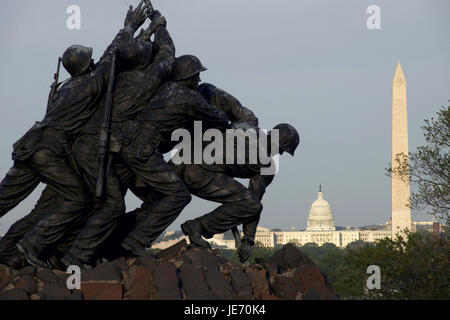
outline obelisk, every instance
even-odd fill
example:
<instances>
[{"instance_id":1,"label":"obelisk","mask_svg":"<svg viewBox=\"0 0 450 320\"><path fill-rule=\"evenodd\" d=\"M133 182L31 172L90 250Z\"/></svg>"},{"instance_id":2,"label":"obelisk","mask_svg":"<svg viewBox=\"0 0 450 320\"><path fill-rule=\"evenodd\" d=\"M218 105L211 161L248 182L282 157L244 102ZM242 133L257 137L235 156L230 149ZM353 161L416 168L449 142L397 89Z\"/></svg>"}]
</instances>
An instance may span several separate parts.
<instances>
[{"instance_id":1,"label":"obelisk","mask_svg":"<svg viewBox=\"0 0 450 320\"><path fill-rule=\"evenodd\" d=\"M407 110L406 81L399 61L393 78L392 107L392 163L393 169L396 164L395 159L397 154L402 153L408 155L408 141L407 118ZM395 239L398 233L402 234L403 229L411 230L411 216L410 209L407 205L409 201L410 191L410 187L409 182L401 181L397 175L393 174L392 179L392 239Z\"/></svg>"}]
</instances>

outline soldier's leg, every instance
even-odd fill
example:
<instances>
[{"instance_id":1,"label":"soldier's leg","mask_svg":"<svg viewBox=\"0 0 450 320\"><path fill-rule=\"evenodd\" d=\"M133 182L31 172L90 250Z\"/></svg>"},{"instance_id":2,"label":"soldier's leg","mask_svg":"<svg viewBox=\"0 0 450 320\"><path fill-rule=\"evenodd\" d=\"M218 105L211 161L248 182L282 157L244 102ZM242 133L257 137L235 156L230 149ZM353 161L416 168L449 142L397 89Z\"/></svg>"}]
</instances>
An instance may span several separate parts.
<instances>
[{"instance_id":1,"label":"soldier's leg","mask_svg":"<svg viewBox=\"0 0 450 320\"><path fill-rule=\"evenodd\" d=\"M184 207L190 202L191 198L190 193L181 179L159 153L153 152L148 158L142 158L136 151L141 146L138 141L137 145L125 146L122 155L122 159L125 165L133 171L138 179L147 187L160 196L158 200L154 201L144 201L140 209L143 214L143 217L135 228L123 242L123 246L128 249L131 247L141 250L145 247L149 247L154 240L176 219Z\"/></svg>"},{"instance_id":2,"label":"soldier's leg","mask_svg":"<svg viewBox=\"0 0 450 320\"><path fill-rule=\"evenodd\" d=\"M184 229L193 228L192 232L198 232L206 238L210 238L215 234L222 233L241 224L254 220L260 216L262 209L262 204L246 187L233 178L221 172L216 172L207 170L198 165L190 164L191 165L173 166L183 179L192 194L206 200L222 203L223 204L211 212L193 220L191 220L183 224Z\"/></svg>"},{"instance_id":3,"label":"soldier's leg","mask_svg":"<svg viewBox=\"0 0 450 320\"><path fill-rule=\"evenodd\" d=\"M29 168L21 162L15 162L0 184L0 218L7 213L17 205L33 191L39 183L39 177ZM0 240L0 263L8 265L12 267L19 267L23 266L25 262L22 254L18 254L18 251L16 247L16 235L19 234L22 236L21 230L23 230L21 222L14 227Z\"/></svg>"},{"instance_id":4,"label":"soldier's leg","mask_svg":"<svg viewBox=\"0 0 450 320\"><path fill-rule=\"evenodd\" d=\"M21 238L26 234L31 231L35 224L36 224L48 214L54 208L58 208L60 199L52 188L46 187L43 191L33 210L27 215L13 224L8 231L0 240L0 261L15 263L13 262L23 260L23 255L18 250L16 245Z\"/></svg>"},{"instance_id":5,"label":"soldier's leg","mask_svg":"<svg viewBox=\"0 0 450 320\"><path fill-rule=\"evenodd\" d=\"M141 208L137 208L126 213L120 217L117 225L110 237L106 241L101 252L101 257L111 260L116 259L122 256L126 256L130 255L130 251L124 249L121 245L123 241L137 225L141 219L145 216L145 212ZM155 192L150 188L146 187L144 183L135 177L134 173L128 169L120 162L116 162L115 168L120 180L122 189L123 197L128 189L143 202L149 204L157 201L161 199L163 195Z\"/></svg>"},{"instance_id":6,"label":"soldier's leg","mask_svg":"<svg viewBox=\"0 0 450 320\"><path fill-rule=\"evenodd\" d=\"M63 263L80 262L87 264L92 264L95 255L98 251L117 225L118 219L125 211L125 205L120 186L119 180L115 171L111 169L106 180L105 197L104 201L101 203L101 207L97 209L90 215L69 251L62 259ZM99 164L96 149L92 147L95 143L95 136L85 136L78 139L74 144L73 148L77 162L91 185L95 185L99 169Z\"/></svg>"},{"instance_id":7,"label":"soldier's leg","mask_svg":"<svg viewBox=\"0 0 450 320\"><path fill-rule=\"evenodd\" d=\"M73 257L87 264L92 264L95 254L99 251L106 240L111 234L116 226L119 218L125 212L125 206L123 198L119 188L119 182L117 176L115 175L115 171L111 170L106 182L106 198L101 208L97 210L89 217L68 253L67 253L64 258Z\"/></svg>"},{"instance_id":8,"label":"soldier's leg","mask_svg":"<svg viewBox=\"0 0 450 320\"><path fill-rule=\"evenodd\" d=\"M128 235L136 226L138 222L136 213L137 209L124 214L119 217L117 225L109 237L105 242L100 251L99 256L106 259L110 261L122 257L126 257L130 256L130 251L126 250L121 245L123 241Z\"/></svg>"},{"instance_id":9,"label":"soldier's leg","mask_svg":"<svg viewBox=\"0 0 450 320\"><path fill-rule=\"evenodd\" d=\"M31 251L30 256L35 256L41 254L46 248L55 244L66 234L66 232L88 213L92 203L90 196L85 192L81 180L73 171L66 162L63 156L54 153L50 150L45 148L35 152L31 158L27 161L30 168L38 174L43 182L47 184L61 199L60 205L38 222L20 243L23 244L25 251Z\"/></svg>"},{"instance_id":10,"label":"soldier's leg","mask_svg":"<svg viewBox=\"0 0 450 320\"><path fill-rule=\"evenodd\" d=\"M40 181L39 178L29 167L24 164L19 162L15 162L13 167L8 172L0 184L0 217L6 214L28 196L36 188Z\"/></svg>"}]
</instances>

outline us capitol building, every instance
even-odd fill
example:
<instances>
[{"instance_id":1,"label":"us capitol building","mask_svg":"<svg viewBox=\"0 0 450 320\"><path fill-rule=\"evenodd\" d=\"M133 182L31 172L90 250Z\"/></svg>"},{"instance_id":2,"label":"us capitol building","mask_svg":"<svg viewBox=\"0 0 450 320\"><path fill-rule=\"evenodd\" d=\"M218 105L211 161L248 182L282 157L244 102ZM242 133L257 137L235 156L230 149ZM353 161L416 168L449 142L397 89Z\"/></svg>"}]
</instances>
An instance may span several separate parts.
<instances>
[{"instance_id":1,"label":"us capitol building","mask_svg":"<svg viewBox=\"0 0 450 320\"><path fill-rule=\"evenodd\" d=\"M344 247L351 242L359 240L370 242L387 237L391 239L391 231L388 224L380 230L366 230L350 229L348 226L346 230L336 230L330 204L324 198L323 193L320 187L317 199L312 203L307 222L307 227L305 231L271 231L265 228L259 227L256 234L255 240L265 247L274 247L278 245L284 245L288 243L294 243L301 246L307 243L315 243L320 246L326 243L331 243L339 247Z\"/></svg>"}]
</instances>

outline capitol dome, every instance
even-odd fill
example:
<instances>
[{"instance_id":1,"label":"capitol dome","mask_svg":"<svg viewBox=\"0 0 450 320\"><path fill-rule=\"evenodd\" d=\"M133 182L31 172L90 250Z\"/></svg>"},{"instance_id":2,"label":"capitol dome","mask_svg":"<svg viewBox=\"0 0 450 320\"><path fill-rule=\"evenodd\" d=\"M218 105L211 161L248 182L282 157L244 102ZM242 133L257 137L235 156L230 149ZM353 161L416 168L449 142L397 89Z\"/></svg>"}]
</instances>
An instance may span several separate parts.
<instances>
[{"instance_id":1,"label":"capitol dome","mask_svg":"<svg viewBox=\"0 0 450 320\"><path fill-rule=\"evenodd\" d=\"M332 214L331 208L328 202L323 198L323 194L320 187L318 194L318 198L312 203L307 222L307 231L331 231L335 230L334 224L334 220Z\"/></svg>"}]
</instances>

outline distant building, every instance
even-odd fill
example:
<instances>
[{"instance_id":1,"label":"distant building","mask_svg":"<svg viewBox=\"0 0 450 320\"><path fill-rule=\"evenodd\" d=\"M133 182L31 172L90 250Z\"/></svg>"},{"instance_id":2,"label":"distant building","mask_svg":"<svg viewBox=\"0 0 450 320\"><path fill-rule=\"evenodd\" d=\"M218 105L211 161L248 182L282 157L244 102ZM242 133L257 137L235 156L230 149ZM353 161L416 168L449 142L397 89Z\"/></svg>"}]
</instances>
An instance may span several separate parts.
<instances>
[{"instance_id":1,"label":"distant building","mask_svg":"<svg viewBox=\"0 0 450 320\"><path fill-rule=\"evenodd\" d=\"M188 237L183 235L184 236L182 236L178 238L165 241L162 241L155 243L152 244L151 249L160 249L162 250L172 246L173 245L184 239L189 243L189 239Z\"/></svg>"},{"instance_id":2,"label":"distant building","mask_svg":"<svg viewBox=\"0 0 450 320\"><path fill-rule=\"evenodd\" d=\"M320 187L317 199L312 203L307 222L307 226L306 230L300 231L270 231L268 228L258 227L256 234L255 241L260 243L263 247L274 247L278 245L284 245L288 243L293 243L300 246L309 243L315 243L320 246L326 243L331 243L339 247L344 247L351 242L359 240L371 242L391 236L391 230L387 230L381 226L375 227L368 230L352 229L349 227L340 230L336 230L331 208L329 204L324 198Z\"/></svg>"},{"instance_id":3,"label":"distant building","mask_svg":"<svg viewBox=\"0 0 450 320\"><path fill-rule=\"evenodd\" d=\"M441 230L441 226L440 223L436 222L413 222L412 227L412 231L419 231L423 230L439 234Z\"/></svg>"}]
</instances>

